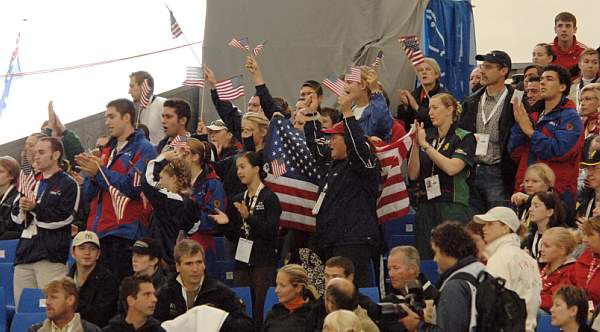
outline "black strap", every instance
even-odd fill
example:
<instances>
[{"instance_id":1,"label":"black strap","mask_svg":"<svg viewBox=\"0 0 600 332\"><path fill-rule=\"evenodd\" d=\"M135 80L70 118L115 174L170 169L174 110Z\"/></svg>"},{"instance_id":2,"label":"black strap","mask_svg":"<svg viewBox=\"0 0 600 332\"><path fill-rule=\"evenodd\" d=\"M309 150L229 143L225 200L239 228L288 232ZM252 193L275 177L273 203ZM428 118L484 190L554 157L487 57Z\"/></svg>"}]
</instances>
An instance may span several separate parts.
<instances>
[{"instance_id":1,"label":"black strap","mask_svg":"<svg viewBox=\"0 0 600 332\"><path fill-rule=\"evenodd\" d=\"M478 279L471 274L464 272L459 272L452 276L452 277L450 280L458 279L456 280L463 280L467 281L477 288L479 284L479 283Z\"/></svg>"}]
</instances>

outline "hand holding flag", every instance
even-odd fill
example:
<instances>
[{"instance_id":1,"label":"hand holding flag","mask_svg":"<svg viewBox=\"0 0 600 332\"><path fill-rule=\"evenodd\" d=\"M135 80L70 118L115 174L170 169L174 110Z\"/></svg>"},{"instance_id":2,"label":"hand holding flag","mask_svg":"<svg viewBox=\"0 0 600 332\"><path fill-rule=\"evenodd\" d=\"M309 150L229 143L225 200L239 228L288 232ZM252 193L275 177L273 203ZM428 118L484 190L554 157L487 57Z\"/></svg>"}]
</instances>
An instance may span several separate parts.
<instances>
[{"instance_id":1,"label":"hand holding flag","mask_svg":"<svg viewBox=\"0 0 600 332\"><path fill-rule=\"evenodd\" d=\"M338 96L342 95L344 92L346 85L346 83L338 77L335 73L330 73L322 82L322 84L328 88Z\"/></svg>"},{"instance_id":2,"label":"hand holding flag","mask_svg":"<svg viewBox=\"0 0 600 332\"><path fill-rule=\"evenodd\" d=\"M265 40L261 42L253 49L253 52L252 52L255 57L259 55L262 51L267 41Z\"/></svg>"},{"instance_id":3,"label":"hand holding flag","mask_svg":"<svg viewBox=\"0 0 600 332\"><path fill-rule=\"evenodd\" d=\"M382 63L384 57L383 50L379 50L379 51L374 61L370 66L377 69Z\"/></svg>"}]
</instances>

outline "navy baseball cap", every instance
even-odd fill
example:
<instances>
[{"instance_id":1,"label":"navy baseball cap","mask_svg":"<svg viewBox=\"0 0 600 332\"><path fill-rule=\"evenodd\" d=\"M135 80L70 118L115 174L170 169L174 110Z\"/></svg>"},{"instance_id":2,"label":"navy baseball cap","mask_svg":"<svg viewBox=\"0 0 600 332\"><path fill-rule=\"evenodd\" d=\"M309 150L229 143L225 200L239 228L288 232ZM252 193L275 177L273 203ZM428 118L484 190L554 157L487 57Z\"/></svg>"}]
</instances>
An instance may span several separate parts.
<instances>
[{"instance_id":1,"label":"navy baseball cap","mask_svg":"<svg viewBox=\"0 0 600 332\"><path fill-rule=\"evenodd\" d=\"M498 50L494 50L484 55L477 55L475 59L479 61L484 61L498 64L503 67L507 67L510 71L512 64L511 59L509 55L506 53L502 51Z\"/></svg>"}]
</instances>

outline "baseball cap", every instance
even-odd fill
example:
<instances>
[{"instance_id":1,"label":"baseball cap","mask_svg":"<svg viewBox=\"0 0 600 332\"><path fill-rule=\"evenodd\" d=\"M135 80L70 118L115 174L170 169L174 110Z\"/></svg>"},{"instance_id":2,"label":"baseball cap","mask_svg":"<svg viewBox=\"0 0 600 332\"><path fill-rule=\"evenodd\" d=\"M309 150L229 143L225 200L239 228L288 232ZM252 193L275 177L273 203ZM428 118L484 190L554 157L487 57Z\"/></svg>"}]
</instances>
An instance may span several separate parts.
<instances>
[{"instance_id":1,"label":"baseball cap","mask_svg":"<svg viewBox=\"0 0 600 332\"><path fill-rule=\"evenodd\" d=\"M77 233L72 242L72 247L76 247L81 245L85 243L93 243L100 248L100 244L98 236L94 232L90 231L82 231L78 233Z\"/></svg>"},{"instance_id":2,"label":"baseball cap","mask_svg":"<svg viewBox=\"0 0 600 332\"><path fill-rule=\"evenodd\" d=\"M596 135L592 135L585 139L583 150L583 157L581 163L580 161L580 166L585 167L595 166L600 165L600 151L592 150L591 147L592 144L595 139L600 139L600 137Z\"/></svg>"},{"instance_id":3,"label":"baseball cap","mask_svg":"<svg viewBox=\"0 0 600 332\"><path fill-rule=\"evenodd\" d=\"M503 67L507 67L510 71L512 63L510 56L506 53L502 51L496 50L495 50L483 55L477 55L475 59L479 61L484 61L501 65Z\"/></svg>"},{"instance_id":4,"label":"baseball cap","mask_svg":"<svg viewBox=\"0 0 600 332\"><path fill-rule=\"evenodd\" d=\"M137 240L134 244L130 249L135 253L143 255L149 255L161 259L163 256L161 247L159 243L156 239L150 238L144 238L140 240Z\"/></svg>"},{"instance_id":5,"label":"baseball cap","mask_svg":"<svg viewBox=\"0 0 600 332\"><path fill-rule=\"evenodd\" d=\"M489 222L499 221L507 225L513 232L517 232L520 226L520 222L516 214L511 208L505 207L499 206L501 207L495 207L489 210L486 214L476 215L473 218L476 223L483 224Z\"/></svg>"},{"instance_id":6,"label":"baseball cap","mask_svg":"<svg viewBox=\"0 0 600 332\"><path fill-rule=\"evenodd\" d=\"M228 129L223 120L217 119L219 120L212 121L207 127L207 129L214 131L226 130Z\"/></svg>"},{"instance_id":7,"label":"baseball cap","mask_svg":"<svg viewBox=\"0 0 600 332\"><path fill-rule=\"evenodd\" d=\"M334 125L334 126L328 129L326 129L320 130L324 133L327 134L344 134L344 124L343 122L339 122L335 124Z\"/></svg>"}]
</instances>

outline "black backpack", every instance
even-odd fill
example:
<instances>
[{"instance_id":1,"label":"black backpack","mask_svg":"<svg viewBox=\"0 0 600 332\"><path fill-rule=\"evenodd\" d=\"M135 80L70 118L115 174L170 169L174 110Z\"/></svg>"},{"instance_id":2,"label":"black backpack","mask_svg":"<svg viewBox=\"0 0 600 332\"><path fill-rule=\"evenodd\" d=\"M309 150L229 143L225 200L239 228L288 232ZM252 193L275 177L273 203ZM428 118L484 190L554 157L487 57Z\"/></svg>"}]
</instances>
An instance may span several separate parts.
<instances>
[{"instance_id":1,"label":"black backpack","mask_svg":"<svg viewBox=\"0 0 600 332\"><path fill-rule=\"evenodd\" d=\"M494 277L485 271L481 271L476 279L472 274L464 272L460 272L454 275L451 279L458 279L467 281L477 288L476 297L477 323L476 332L524 332L527 315L527 311L525 301L515 292L506 288L504 279Z\"/></svg>"}]
</instances>

